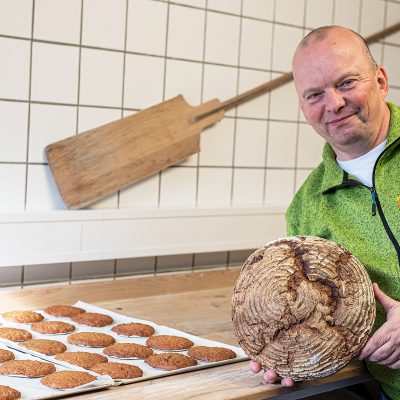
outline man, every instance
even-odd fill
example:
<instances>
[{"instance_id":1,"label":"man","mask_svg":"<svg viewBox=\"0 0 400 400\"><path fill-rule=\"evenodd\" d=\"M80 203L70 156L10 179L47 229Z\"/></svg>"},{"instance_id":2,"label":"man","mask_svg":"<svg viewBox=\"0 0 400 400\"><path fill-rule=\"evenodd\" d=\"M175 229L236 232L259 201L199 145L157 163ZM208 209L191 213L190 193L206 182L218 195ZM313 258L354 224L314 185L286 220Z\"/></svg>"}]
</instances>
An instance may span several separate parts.
<instances>
[{"instance_id":1,"label":"man","mask_svg":"<svg viewBox=\"0 0 400 400\"><path fill-rule=\"evenodd\" d=\"M311 174L296 195L286 214L288 235L312 235L322 237L344 245L365 265L374 284L374 290L378 305L374 332L360 353L360 359L366 361L368 369L377 379L388 399L400 400L400 311L400 273L400 108L385 101L388 90L388 79L385 69L377 65L363 39L353 31L337 26L317 28L303 39L293 56L293 76L301 107L307 121L326 142L323 153L323 161ZM271 383L280 380L275 371L270 370L263 373L264 380ZM290 377L283 377L280 384L291 387L294 382ZM260 372L261 366L253 361L251 365L252 372Z\"/></svg>"}]
</instances>

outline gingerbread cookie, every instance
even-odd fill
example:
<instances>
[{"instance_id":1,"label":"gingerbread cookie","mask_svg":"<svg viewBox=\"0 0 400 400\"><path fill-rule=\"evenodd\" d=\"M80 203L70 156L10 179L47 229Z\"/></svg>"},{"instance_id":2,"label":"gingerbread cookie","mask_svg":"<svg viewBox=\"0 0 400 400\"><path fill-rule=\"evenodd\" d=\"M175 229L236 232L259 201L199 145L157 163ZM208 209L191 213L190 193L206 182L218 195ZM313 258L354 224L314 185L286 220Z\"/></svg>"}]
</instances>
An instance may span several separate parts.
<instances>
[{"instance_id":1,"label":"gingerbread cookie","mask_svg":"<svg viewBox=\"0 0 400 400\"><path fill-rule=\"evenodd\" d=\"M55 359L69 363L69 364L76 365L83 368L88 369L92 368L95 364L101 363L108 362L108 359L104 356L96 353L82 352L64 352L66 353L59 354L55 356Z\"/></svg>"},{"instance_id":2,"label":"gingerbread cookie","mask_svg":"<svg viewBox=\"0 0 400 400\"><path fill-rule=\"evenodd\" d=\"M40 377L53 373L56 369L54 365L50 363L41 361L29 360L12 360L6 362L0 366L0 375L15 375L27 377L31 378Z\"/></svg>"},{"instance_id":3,"label":"gingerbread cookie","mask_svg":"<svg viewBox=\"0 0 400 400\"><path fill-rule=\"evenodd\" d=\"M193 358L199 360L209 362L214 362L236 358L236 353L229 349L220 347L197 346L188 350L188 355Z\"/></svg>"},{"instance_id":4,"label":"gingerbread cookie","mask_svg":"<svg viewBox=\"0 0 400 400\"><path fill-rule=\"evenodd\" d=\"M31 333L23 329L13 328L1 327L0 330L0 338L1 338L9 340L16 342L24 341L32 338L32 337Z\"/></svg>"},{"instance_id":5,"label":"gingerbread cookie","mask_svg":"<svg viewBox=\"0 0 400 400\"><path fill-rule=\"evenodd\" d=\"M95 327L103 327L107 325L109 325L113 323L113 319L109 316L104 314L96 313L90 313L86 312L84 313L78 314L70 318L74 321L78 323L84 325Z\"/></svg>"},{"instance_id":6,"label":"gingerbread cookie","mask_svg":"<svg viewBox=\"0 0 400 400\"><path fill-rule=\"evenodd\" d=\"M104 354L114 357L119 358L131 358L144 359L154 353L149 347L142 345L134 343L116 343L110 346L109 346L103 350Z\"/></svg>"},{"instance_id":7,"label":"gingerbread cookie","mask_svg":"<svg viewBox=\"0 0 400 400\"><path fill-rule=\"evenodd\" d=\"M160 350L185 350L193 346L194 343L190 340L186 338L177 336L167 335L156 335L158 336L153 336L147 339L146 343L149 347Z\"/></svg>"},{"instance_id":8,"label":"gingerbread cookie","mask_svg":"<svg viewBox=\"0 0 400 400\"><path fill-rule=\"evenodd\" d=\"M35 351L42 354L49 355L49 356L59 354L64 352L68 349L63 343L55 340L41 339L31 339L19 344L23 347L30 350Z\"/></svg>"},{"instance_id":9,"label":"gingerbread cookie","mask_svg":"<svg viewBox=\"0 0 400 400\"><path fill-rule=\"evenodd\" d=\"M13 311L9 312L6 312L2 314L2 318L8 321L20 323L33 323L41 321L44 317L40 314L36 312L32 311Z\"/></svg>"},{"instance_id":10,"label":"gingerbread cookie","mask_svg":"<svg viewBox=\"0 0 400 400\"><path fill-rule=\"evenodd\" d=\"M45 308L43 311L48 314L59 317L71 317L85 312L85 310L81 308L73 306L67 305L55 305Z\"/></svg>"},{"instance_id":11,"label":"gingerbread cookie","mask_svg":"<svg viewBox=\"0 0 400 400\"><path fill-rule=\"evenodd\" d=\"M148 337L154 334L155 331L153 327L149 325L141 323L131 322L132 323L127 323L121 324L114 326L111 330L119 335L129 337L137 336L142 337Z\"/></svg>"},{"instance_id":12,"label":"gingerbread cookie","mask_svg":"<svg viewBox=\"0 0 400 400\"><path fill-rule=\"evenodd\" d=\"M134 343L114 343L113 345L109 346L103 350L104 354L114 357L119 358L131 358L144 359L154 352L147 346L142 345Z\"/></svg>"},{"instance_id":13,"label":"gingerbread cookie","mask_svg":"<svg viewBox=\"0 0 400 400\"><path fill-rule=\"evenodd\" d=\"M21 397L21 393L17 390L8 386L2 385L0 385L0 399L3 400L15 400L20 398Z\"/></svg>"},{"instance_id":14,"label":"gingerbread cookie","mask_svg":"<svg viewBox=\"0 0 400 400\"><path fill-rule=\"evenodd\" d=\"M51 388L60 390L73 388L95 381L96 377L86 372L76 371L59 371L48 375L41 379L42 384Z\"/></svg>"},{"instance_id":15,"label":"gingerbread cookie","mask_svg":"<svg viewBox=\"0 0 400 400\"><path fill-rule=\"evenodd\" d=\"M91 370L101 375L108 375L112 377L110 378L117 379L131 379L140 377L143 375L143 371L137 366L123 363L108 362L104 363L98 364L91 368Z\"/></svg>"},{"instance_id":16,"label":"gingerbread cookie","mask_svg":"<svg viewBox=\"0 0 400 400\"><path fill-rule=\"evenodd\" d=\"M0 349L0 363L5 363L3 362L9 361L15 359L15 357L13 353L11 351L3 349ZM0 398L1 400L1 396Z\"/></svg>"},{"instance_id":17,"label":"gingerbread cookie","mask_svg":"<svg viewBox=\"0 0 400 400\"><path fill-rule=\"evenodd\" d=\"M110 335L102 333L90 332L80 332L69 335L67 339L68 343L80 346L95 347L106 347L111 345L115 343L115 339Z\"/></svg>"},{"instance_id":18,"label":"gingerbread cookie","mask_svg":"<svg viewBox=\"0 0 400 400\"><path fill-rule=\"evenodd\" d=\"M57 321L43 321L45 322L40 322L32 324L31 329L36 332L40 332L39 333L52 335L53 334L65 334L71 332L75 330L75 326L71 324L65 322Z\"/></svg>"},{"instance_id":19,"label":"gingerbread cookie","mask_svg":"<svg viewBox=\"0 0 400 400\"><path fill-rule=\"evenodd\" d=\"M169 371L179 369L197 365L197 361L189 357L182 354L176 353L163 353L159 354L154 354L148 357L145 361L147 364L154 368L165 370Z\"/></svg>"}]
</instances>

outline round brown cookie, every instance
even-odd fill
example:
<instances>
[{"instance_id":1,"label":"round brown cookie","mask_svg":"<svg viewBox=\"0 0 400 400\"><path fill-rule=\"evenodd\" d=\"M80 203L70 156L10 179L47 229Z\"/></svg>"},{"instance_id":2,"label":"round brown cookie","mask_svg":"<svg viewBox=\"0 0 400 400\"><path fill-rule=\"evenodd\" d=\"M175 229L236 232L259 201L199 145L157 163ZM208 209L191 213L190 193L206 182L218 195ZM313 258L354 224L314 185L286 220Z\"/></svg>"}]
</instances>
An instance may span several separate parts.
<instances>
[{"instance_id":1,"label":"round brown cookie","mask_svg":"<svg viewBox=\"0 0 400 400\"><path fill-rule=\"evenodd\" d=\"M75 326L71 324L65 322L59 321L43 321L45 322L40 322L32 324L31 327L32 330L43 334L65 334L71 332L75 330Z\"/></svg>"},{"instance_id":2,"label":"round brown cookie","mask_svg":"<svg viewBox=\"0 0 400 400\"><path fill-rule=\"evenodd\" d=\"M112 377L110 378L117 379L131 379L140 377L143 375L143 371L137 366L123 363L107 362L109 363L104 363L98 364L91 368L91 370L101 375L108 375Z\"/></svg>"},{"instance_id":3,"label":"round brown cookie","mask_svg":"<svg viewBox=\"0 0 400 400\"><path fill-rule=\"evenodd\" d=\"M191 366L197 365L197 361L189 357L182 354L176 353L163 353L159 354L154 354L146 358L145 362L149 365L154 368L166 370L174 370Z\"/></svg>"},{"instance_id":4,"label":"round brown cookie","mask_svg":"<svg viewBox=\"0 0 400 400\"><path fill-rule=\"evenodd\" d=\"M11 351L3 349L0 349L0 363L6 362L7 361L14 360L15 358L14 354ZM0 398L1 400L1 396Z\"/></svg>"},{"instance_id":5,"label":"round brown cookie","mask_svg":"<svg viewBox=\"0 0 400 400\"><path fill-rule=\"evenodd\" d=\"M78 307L67 305L55 305L47 307L43 311L46 313L54 316L63 317L71 317L78 314L84 313L86 311L83 309Z\"/></svg>"},{"instance_id":6,"label":"round brown cookie","mask_svg":"<svg viewBox=\"0 0 400 400\"><path fill-rule=\"evenodd\" d=\"M114 326L111 330L119 335L123 336L132 337L132 336L147 337L153 335L155 331L153 327L147 324L131 322L132 323L127 323L121 324Z\"/></svg>"},{"instance_id":7,"label":"round brown cookie","mask_svg":"<svg viewBox=\"0 0 400 400\"><path fill-rule=\"evenodd\" d=\"M11 312L6 312L2 314L2 318L8 321L20 323L33 323L41 321L44 317L40 314L36 312L32 311L9 311Z\"/></svg>"},{"instance_id":8,"label":"round brown cookie","mask_svg":"<svg viewBox=\"0 0 400 400\"><path fill-rule=\"evenodd\" d=\"M225 360L232 359L236 357L236 353L229 349L221 347L196 346L188 350L188 355L193 358L199 360L209 362L215 362Z\"/></svg>"},{"instance_id":9,"label":"round brown cookie","mask_svg":"<svg viewBox=\"0 0 400 400\"><path fill-rule=\"evenodd\" d=\"M52 373L56 371L56 369L54 365L50 363L41 361L31 360L12 360L6 362L0 366L0 375L18 375L32 378L44 376Z\"/></svg>"},{"instance_id":10,"label":"round brown cookie","mask_svg":"<svg viewBox=\"0 0 400 400\"><path fill-rule=\"evenodd\" d=\"M80 332L69 335L67 339L68 343L80 346L95 347L106 347L111 345L115 343L115 339L110 335L102 333L90 332Z\"/></svg>"},{"instance_id":11,"label":"round brown cookie","mask_svg":"<svg viewBox=\"0 0 400 400\"><path fill-rule=\"evenodd\" d=\"M147 339L146 343L149 347L160 350L185 350L193 346L194 343L190 340L186 338L178 336L166 335L156 335L158 336L153 336Z\"/></svg>"},{"instance_id":12,"label":"round brown cookie","mask_svg":"<svg viewBox=\"0 0 400 400\"><path fill-rule=\"evenodd\" d=\"M17 390L8 386L2 385L0 385L0 399L3 400L15 400L20 398L21 397L21 393Z\"/></svg>"},{"instance_id":13,"label":"round brown cookie","mask_svg":"<svg viewBox=\"0 0 400 400\"><path fill-rule=\"evenodd\" d=\"M16 342L24 341L32 338L32 337L31 333L23 329L1 327L0 330L0 338L6 339L9 340Z\"/></svg>"},{"instance_id":14,"label":"round brown cookie","mask_svg":"<svg viewBox=\"0 0 400 400\"><path fill-rule=\"evenodd\" d=\"M73 365L76 365L83 368L88 369L99 363L109 362L105 356L96 353L82 352L64 352L66 353L59 354L55 356L55 359L66 362Z\"/></svg>"},{"instance_id":15,"label":"round brown cookie","mask_svg":"<svg viewBox=\"0 0 400 400\"><path fill-rule=\"evenodd\" d=\"M54 389L68 389L73 388L95 381L96 377L86 372L80 371L58 371L47 376L41 379L41 383L44 385Z\"/></svg>"},{"instance_id":16,"label":"round brown cookie","mask_svg":"<svg viewBox=\"0 0 400 400\"><path fill-rule=\"evenodd\" d=\"M119 358L133 358L144 359L154 353L149 347L142 345L134 343L116 343L112 345L107 347L103 351L106 355Z\"/></svg>"},{"instance_id":17,"label":"round brown cookie","mask_svg":"<svg viewBox=\"0 0 400 400\"><path fill-rule=\"evenodd\" d=\"M109 325L113 323L113 319L109 316L104 314L96 313L89 313L85 312L85 313L75 315L75 316L71 317L72 320L80 324L95 327L105 327L103 326Z\"/></svg>"},{"instance_id":18,"label":"round brown cookie","mask_svg":"<svg viewBox=\"0 0 400 400\"><path fill-rule=\"evenodd\" d=\"M42 339L31 339L21 343L20 345L25 348L31 350L47 355L54 355L62 353L66 351L67 347L63 343L56 340Z\"/></svg>"}]
</instances>

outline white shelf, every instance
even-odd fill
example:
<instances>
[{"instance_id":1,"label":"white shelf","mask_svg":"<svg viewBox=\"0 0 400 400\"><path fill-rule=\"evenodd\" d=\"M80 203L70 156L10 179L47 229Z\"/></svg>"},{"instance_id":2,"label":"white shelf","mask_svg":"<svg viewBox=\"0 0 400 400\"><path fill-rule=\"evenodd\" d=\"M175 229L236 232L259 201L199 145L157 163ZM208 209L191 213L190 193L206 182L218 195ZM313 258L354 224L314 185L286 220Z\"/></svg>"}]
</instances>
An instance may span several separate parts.
<instances>
[{"instance_id":1,"label":"white shelf","mask_svg":"<svg viewBox=\"0 0 400 400\"><path fill-rule=\"evenodd\" d=\"M285 235L284 207L238 208L152 209L94 210L10 213L0 214L0 266L24 265L136 257L218 251L240 250L255 248L268 241Z\"/></svg>"}]
</instances>

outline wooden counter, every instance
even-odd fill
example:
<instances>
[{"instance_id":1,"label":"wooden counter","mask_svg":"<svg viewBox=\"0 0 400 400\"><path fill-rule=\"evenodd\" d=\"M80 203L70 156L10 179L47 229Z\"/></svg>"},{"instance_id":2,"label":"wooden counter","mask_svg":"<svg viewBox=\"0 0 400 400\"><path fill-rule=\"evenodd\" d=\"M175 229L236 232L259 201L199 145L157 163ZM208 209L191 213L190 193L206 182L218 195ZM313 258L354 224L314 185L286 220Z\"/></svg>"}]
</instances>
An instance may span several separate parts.
<instances>
[{"instance_id":1,"label":"wooden counter","mask_svg":"<svg viewBox=\"0 0 400 400\"><path fill-rule=\"evenodd\" d=\"M129 316L151 320L159 324L170 326L198 336L231 344L237 345L233 333L230 316L230 302L233 286L238 274L238 269L232 269L129 279L91 283L41 287L12 291L0 291L0 312L17 309L35 309L54 304L72 304L80 300ZM263 384L261 376L250 373L247 361L223 366L200 370L136 383L68 398L93 399L103 400L108 399L124 400L133 399L217 399L296 399L350 385L367 381L372 379L358 360L336 374L326 378L297 384L294 388L283 388L279 385Z\"/></svg>"}]
</instances>

